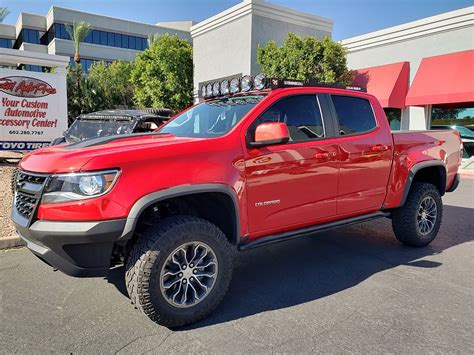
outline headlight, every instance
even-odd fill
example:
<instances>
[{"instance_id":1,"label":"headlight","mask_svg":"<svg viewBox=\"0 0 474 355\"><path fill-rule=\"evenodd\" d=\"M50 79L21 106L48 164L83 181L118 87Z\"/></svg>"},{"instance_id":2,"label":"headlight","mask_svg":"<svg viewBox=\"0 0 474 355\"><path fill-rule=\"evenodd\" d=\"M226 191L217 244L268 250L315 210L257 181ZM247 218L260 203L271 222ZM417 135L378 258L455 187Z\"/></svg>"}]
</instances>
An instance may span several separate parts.
<instances>
[{"instance_id":1,"label":"headlight","mask_svg":"<svg viewBox=\"0 0 474 355\"><path fill-rule=\"evenodd\" d=\"M204 84L201 88L201 97L204 98L206 97L206 87Z\"/></svg>"},{"instance_id":2,"label":"headlight","mask_svg":"<svg viewBox=\"0 0 474 355\"><path fill-rule=\"evenodd\" d=\"M119 170L109 170L107 171L84 173L77 173L54 175L50 177L44 191L45 192L42 198L42 203L47 204L81 200L100 196L106 193L111 189L119 175Z\"/></svg>"},{"instance_id":3,"label":"headlight","mask_svg":"<svg viewBox=\"0 0 474 355\"><path fill-rule=\"evenodd\" d=\"M252 80L251 76L245 75L241 80L241 90L244 92L246 92L250 90L252 86Z\"/></svg>"},{"instance_id":4,"label":"headlight","mask_svg":"<svg viewBox=\"0 0 474 355\"><path fill-rule=\"evenodd\" d=\"M211 97L212 95L212 86L210 82L208 85L207 83L206 90L206 95L207 97Z\"/></svg>"},{"instance_id":5,"label":"headlight","mask_svg":"<svg viewBox=\"0 0 474 355\"><path fill-rule=\"evenodd\" d=\"M220 83L216 81L215 83L214 81L213 88L213 95L215 96L219 96L220 92Z\"/></svg>"},{"instance_id":6,"label":"headlight","mask_svg":"<svg viewBox=\"0 0 474 355\"><path fill-rule=\"evenodd\" d=\"M229 81L226 79L224 79L221 83L221 94L224 95L229 94Z\"/></svg>"},{"instance_id":7,"label":"headlight","mask_svg":"<svg viewBox=\"0 0 474 355\"><path fill-rule=\"evenodd\" d=\"M236 93L240 91L240 82L238 78L233 78L230 83L230 89L231 93Z\"/></svg>"},{"instance_id":8,"label":"headlight","mask_svg":"<svg viewBox=\"0 0 474 355\"><path fill-rule=\"evenodd\" d=\"M255 89L260 90L264 89L266 85L266 78L264 74L258 74L254 79L254 85Z\"/></svg>"}]
</instances>

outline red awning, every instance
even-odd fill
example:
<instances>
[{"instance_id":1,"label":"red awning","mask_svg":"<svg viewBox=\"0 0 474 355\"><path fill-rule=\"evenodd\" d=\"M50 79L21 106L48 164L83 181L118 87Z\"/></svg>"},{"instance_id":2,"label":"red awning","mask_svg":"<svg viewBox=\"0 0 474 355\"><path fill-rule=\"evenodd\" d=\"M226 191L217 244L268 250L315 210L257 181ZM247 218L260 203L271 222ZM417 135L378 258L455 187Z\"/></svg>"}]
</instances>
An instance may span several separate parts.
<instances>
[{"instance_id":1,"label":"red awning","mask_svg":"<svg viewBox=\"0 0 474 355\"><path fill-rule=\"evenodd\" d=\"M470 102L474 102L474 50L470 50L450 54L425 58L423 59L417 72L407 96L406 101L406 106L422 106L430 104L434 105L465 104Z\"/></svg>"},{"instance_id":2,"label":"red awning","mask_svg":"<svg viewBox=\"0 0 474 355\"><path fill-rule=\"evenodd\" d=\"M405 108L405 98L408 92L409 74L409 62L401 62L391 64L367 68L355 70L354 75L353 85L367 88L367 92L375 96L384 108Z\"/></svg>"}]
</instances>

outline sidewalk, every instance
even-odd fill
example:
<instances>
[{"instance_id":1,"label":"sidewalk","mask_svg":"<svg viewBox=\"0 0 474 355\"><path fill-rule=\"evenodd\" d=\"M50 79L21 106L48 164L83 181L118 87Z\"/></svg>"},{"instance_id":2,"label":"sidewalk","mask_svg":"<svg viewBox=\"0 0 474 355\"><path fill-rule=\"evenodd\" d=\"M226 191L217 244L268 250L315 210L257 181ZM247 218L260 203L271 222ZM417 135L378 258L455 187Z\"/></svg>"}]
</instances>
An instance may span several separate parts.
<instances>
[{"instance_id":1,"label":"sidewalk","mask_svg":"<svg viewBox=\"0 0 474 355\"><path fill-rule=\"evenodd\" d=\"M470 158L462 163L460 168L459 173L464 177L474 177L474 156Z\"/></svg>"}]
</instances>

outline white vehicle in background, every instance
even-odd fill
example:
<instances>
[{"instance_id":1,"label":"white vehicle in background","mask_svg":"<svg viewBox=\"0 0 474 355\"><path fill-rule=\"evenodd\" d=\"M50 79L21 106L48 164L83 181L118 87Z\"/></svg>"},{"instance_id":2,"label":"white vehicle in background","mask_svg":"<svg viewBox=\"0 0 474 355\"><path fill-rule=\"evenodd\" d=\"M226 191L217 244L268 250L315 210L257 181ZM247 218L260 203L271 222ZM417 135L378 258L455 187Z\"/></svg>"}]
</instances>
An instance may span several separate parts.
<instances>
[{"instance_id":1,"label":"white vehicle in background","mask_svg":"<svg viewBox=\"0 0 474 355\"><path fill-rule=\"evenodd\" d=\"M435 125L430 128L436 130L441 130L450 129L458 131L462 140L463 144L463 159L468 159L474 156L474 131L464 126L456 125Z\"/></svg>"}]
</instances>

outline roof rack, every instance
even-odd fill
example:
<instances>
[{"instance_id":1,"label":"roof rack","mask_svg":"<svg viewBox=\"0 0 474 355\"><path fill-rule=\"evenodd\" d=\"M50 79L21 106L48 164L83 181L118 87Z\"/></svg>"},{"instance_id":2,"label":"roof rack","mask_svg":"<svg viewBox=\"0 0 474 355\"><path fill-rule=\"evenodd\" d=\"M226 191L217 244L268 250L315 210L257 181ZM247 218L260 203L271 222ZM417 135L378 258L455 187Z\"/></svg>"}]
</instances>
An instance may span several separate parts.
<instances>
[{"instance_id":1,"label":"roof rack","mask_svg":"<svg viewBox=\"0 0 474 355\"><path fill-rule=\"evenodd\" d=\"M199 97L206 99L248 92L254 90L263 90L296 87L323 87L336 88L355 91L366 92L366 88L355 86L348 86L300 80L272 78L267 78L264 74L260 74L253 77L249 75L233 77L234 78L224 78L220 80L211 81L200 83Z\"/></svg>"},{"instance_id":2,"label":"roof rack","mask_svg":"<svg viewBox=\"0 0 474 355\"><path fill-rule=\"evenodd\" d=\"M273 89L293 87L320 87L337 88L341 89L357 91L366 92L366 88L355 86L347 86L336 84L332 84L301 80L283 79L279 79L271 78L270 81L270 88Z\"/></svg>"}]
</instances>

